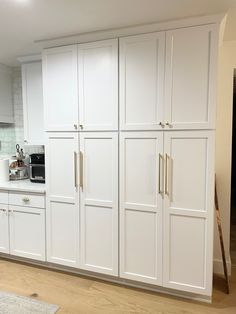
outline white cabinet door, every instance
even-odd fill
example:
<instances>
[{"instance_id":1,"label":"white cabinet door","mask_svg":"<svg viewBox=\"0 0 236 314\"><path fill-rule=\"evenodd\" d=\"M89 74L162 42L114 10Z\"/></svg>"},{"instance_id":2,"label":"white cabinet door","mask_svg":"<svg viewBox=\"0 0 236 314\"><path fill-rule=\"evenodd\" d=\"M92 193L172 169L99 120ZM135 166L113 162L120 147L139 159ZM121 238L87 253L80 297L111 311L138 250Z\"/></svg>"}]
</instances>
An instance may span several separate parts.
<instances>
[{"instance_id":1,"label":"white cabinet door","mask_svg":"<svg viewBox=\"0 0 236 314\"><path fill-rule=\"evenodd\" d=\"M0 123L14 123L13 107L12 94L12 73L11 68L4 65L0 64Z\"/></svg>"},{"instance_id":2,"label":"white cabinet door","mask_svg":"<svg viewBox=\"0 0 236 314\"><path fill-rule=\"evenodd\" d=\"M120 39L120 126L122 130L153 130L162 128L159 124L163 119L163 105L164 71L165 35L164 31L159 33L156 33L132 36Z\"/></svg>"},{"instance_id":3,"label":"white cabinet door","mask_svg":"<svg viewBox=\"0 0 236 314\"><path fill-rule=\"evenodd\" d=\"M42 74L42 61L23 64L22 67L22 90L23 98L24 120L24 134L25 144L34 145L44 145L44 125L43 102Z\"/></svg>"},{"instance_id":4,"label":"white cabinet door","mask_svg":"<svg viewBox=\"0 0 236 314\"><path fill-rule=\"evenodd\" d=\"M9 229L8 212L8 205L6 205L0 204L0 252L9 254Z\"/></svg>"},{"instance_id":5,"label":"white cabinet door","mask_svg":"<svg viewBox=\"0 0 236 314\"><path fill-rule=\"evenodd\" d=\"M114 130L118 130L118 41L116 38L111 40L100 41L84 44L80 44L78 51L79 87L79 100L80 122L80 128L85 131Z\"/></svg>"},{"instance_id":6,"label":"white cabinet door","mask_svg":"<svg viewBox=\"0 0 236 314\"><path fill-rule=\"evenodd\" d=\"M162 285L162 212L163 178L163 174L161 170L163 167L163 132L130 132L121 133L120 148L120 277L152 284Z\"/></svg>"},{"instance_id":7,"label":"white cabinet door","mask_svg":"<svg viewBox=\"0 0 236 314\"><path fill-rule=\"evenodd\" d=\"M43 85L45 122L45 131L72 131L77 128L78 118L78 95L77 72L77 45L71 45L69 46L47 49L44 50L42 55L43 67Z\"/></svg>"},{"instance_id":8,"label":"white cabinet door","mask_svg":"<svg viewBox=\"0 0 236 314\"><path fill-rule=\"evenodd\" d=\"M214 25L206 25L179 29L167 32L166 39L166 61L165 84L165 122L169 123L168 128L190 129L211 128L215 127L216 78L217 52L218 50L216 33Z\"/></svg>"},{"instance_id":9,"label":"white cabinet door","mask_svg":"<svg viewBox=\"0 0 236 314\"><path fill-rule=\"evenodd\" d=\"M81 222L80 226L81 230L81 268L88 270L111 275L118 275L118 133L106 133L101 132L97 133L80 133L81 165Z\"/></svg>"},{"instance_id":10,"label":"white cabinet door","mask_svg":"<svg viewBox=\"0 0 236 314\"><path fill-rule=\"evenodd\" d=\"M46 199L47 217L47 261L68 266L77 267L78 265L79 247L78 241L79 221L79 214L78 197L77 184L78 170L77 166L78 152L78 134L74 132L67 133L48 133L48 135L46 150L46 180L47 194Z\"/></svg>"},{"instance_id":11,"label":"white cabinet door","mask_svg":"<svg viewBox=\"0 0 236 314\"><path fill-rule=\"evenodd\" d=\"M9 214L10 236L10 254L42 261L45 261L45 255L46 251L45 244L45 209L42 209L9 205Z\"/></svg>"},{"instance_id":12,"label":"white cabinet door","mask_svg":"<svg viewBox=\"0 0 236 314\"><path fill-rule=\"evenodd\" d=\"M211 295L212 283L212 260L213 226L214 192L214 131L174 131L172 132L166 132L164 138L164 145L166 156L165 175L166 179L165 190L164 220L163 259L163 285L166 287L201 294Z\"/></svg>"}]
</instances>

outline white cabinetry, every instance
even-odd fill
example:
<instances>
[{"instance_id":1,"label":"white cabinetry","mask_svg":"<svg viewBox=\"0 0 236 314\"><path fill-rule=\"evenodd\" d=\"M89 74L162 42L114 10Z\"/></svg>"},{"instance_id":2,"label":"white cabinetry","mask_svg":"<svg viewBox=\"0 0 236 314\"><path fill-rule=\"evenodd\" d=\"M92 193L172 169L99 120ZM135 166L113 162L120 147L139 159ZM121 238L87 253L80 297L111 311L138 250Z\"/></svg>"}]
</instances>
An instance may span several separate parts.
<instances>
[{"instance_id":1,"label":"white cabinetry","mask_svg":"<svg viewBox=\"0 0 236 314\"><path fill-rule=\"evenodd\" d=\"M216 75L218 45L217 34L215 25L206 25L186 28L168 31L166 35L166 54L165 87L165 122L168 121L171 127L175 129L210 129L215 127L216 86L217 73Z\"/></svg>"},{"instance_id":2,"label":"white cabinetry","mask_svg":"<svg viewBox=\"0 0 236 314\"><path fill-rule=\"evenodd\" d=\"M152 284L162 284L162 218L162 195L157 191L161 189L160 177L162 174L160 171L163 160L159 160L159 155L163 150L163 132L150 132L146 133L140 132L126 132L121 134L120 149L120 273L121 277Z\"/></svg>"},{"instance_id":3,"label":"white cabinetry","mask_svg":"<svg viewBox=\"0 0 236 314\"><path fill-rule=\"evenodd\" d=\"M122 130L153 130L163 128L159 124L163 119L164 66L165 52L165 35L164 31L159 33L156 33L132 36L120 39L120 126Z\"/></svg>"},{"instance_id":4,"label":"white cabinetry","mask_svg":"<svg viewBox=\"0 0 236 314\"><path fill-rule=\"evenodd\" d=\"M214 209L214 131L176 131L176 132L165 132L164 151L166 155L165 192L163 248L163 286L170 288L203 294L211 295L212 277L213 209Z\"/></svg>"},{"instance_id":5,"label":"white cabinetry","mask_svg":"<svg viewBox=\"0 0 236 314\"><path fill-rule=\"evenodd\" d=\"M10 254L16 256L28 258L36 260L45 261L46 256L45 239L45 206L44 195L41 194L31 193L13 192L2 192L1 202L6 204L0 204L0 252Z\"/></svg>"},{"instance_id":6,"label":"white cabinetry","mask_svg":"<svg viewBox=\"0 0 236 314\"><path fill-rule=\"evenodd\" d=\"M13 111L12 90L12 72L10 68L6 66L0 64L0 123L12 123L14 122Z\"/></svg>"},{"instance_id":7,"label":"white cabinetry","mask_svg":"<svg viewBox=\"0 0 236 314\"><path fill-rule=\"evenodd\" d=\"M118 40L116 39L83 44L79 45L78 52L79 93L79 122L81 129L86 131L113 130L118 130Z\"/></svg>"},{"instance_id":8,"label":"white cabinetry","mask_svg":"<svg viewBox=\"0 0 236 314\"><path fill-rule=\"evenodd\" d=\"M45 122L45 131L72 131L76 129L78 125L78 99L77 64L77 45L72 45L63 47L47 49L43 51L42 59L43 61L43 88L44 100Z\"/></svg>"},{"instance_id":9,"label":"white cabinetry","mask_svg":"<svg viewBox=\"0 0 236 314\"><path fill-rule=\"evenodd\" d=\"M48 137L46 153L47 211L47 261L144 283L171 289L180 290L210 298L212 287L212 261L214 190L214 138L216 91L216 76L219 24L207 24L202 19L200 24L186 26L188 22L171 24L163 31L120 38L118 47L117 39L107 40L45 50L43 54L43 69L46 127ZM119 113L117 94L119 76ZM117 69L117 58L119 58L119 75ZM170 26L179 24L173 31ZM118 203L120 210L118 218Z\"/></svg>"},{"instance_id":10,"label":"white cabinetry","mask_svg":"<svg viewBox=\"0 0 236 314\"><path fill-rule=\"evenodd\" d=\"M77 162L78 156L78 133L69 132L67 133L48 133L46 152L46 161L47 211L47 261L59 264L76 267L79 261L79 210L77 184L78 184Z\"/></svg>"},{"instance_id":11,"label":"white cabinetry","mask_svg":"<svg viewBox=\"0 0 236 314\"><path fill-rule=\"evenodd\" d=\"M211 294L212 272L212 253L214 182L214 140L213 131L171 131L169 132L150 132L146 133L138 132L122 133L121 138L120 168L120 263L121 277L162 285L162 272L163 274L163 286L168 288L209 295Z\"/></svg>"},{"instance_id":12,"label":"white cabinetry","mask_svg":"<svg viewBox=\"0 0 236 314\"><path fill-rule=\"evenodd\" d=\"M22 86L23 98L24 120L24 140L25 144L34 145L44 145L44 125L43 102L42 74L42 64L41 60L36 62L26 63L22 65Z\"/></svg>"},{"instance_id":13,"label":"white cabinetry","mask_svg":"<svg viewBox=\"0 0 236 314\"><path fill-rule=\"evenodd\" d=\"M19 206L9 205L9 216L10 238L10 254L18 256L23 257L29 258L37 260L45 261L45 209L28 207L23 207Z\"/></svg>"},{"instance_id":14,"label":"white cabinetry","mask_svg":"<svg viewBox=\"0 0 236 314\"><path fill-rule=\"evenodd\" d=\"M9 244L9 230L8 211L8 205L4 204L0 204L0 252L9 254L10 245Z\"/></svg>"},{"instance_id":15,"label":"white cabinetry","mask_svg":"<svg viewBox=\"0 0 236 314\"><path fill-rule=\"evenodd\" d=\"M218 43L217 33L215 25L205 25L171 30L166 32L166 38L164 32L133 36L120 39L120 118L122 130L148 130L169 129L210 129L215 127L216 80L216 74Z\"/></svg>"},{"instance_id":16,"label":"white cabinetry","mask_svg":"<svg viewBox=\"0 0 236 314\"><path fill-rule=\"evenodd\" d=\"M112 275L118 275L118 133L105 132L80 133L80 147L82 159L81 164L81 220L80 224L81 228L81 268L101 273Z\"/></svg>"}]
</instances>

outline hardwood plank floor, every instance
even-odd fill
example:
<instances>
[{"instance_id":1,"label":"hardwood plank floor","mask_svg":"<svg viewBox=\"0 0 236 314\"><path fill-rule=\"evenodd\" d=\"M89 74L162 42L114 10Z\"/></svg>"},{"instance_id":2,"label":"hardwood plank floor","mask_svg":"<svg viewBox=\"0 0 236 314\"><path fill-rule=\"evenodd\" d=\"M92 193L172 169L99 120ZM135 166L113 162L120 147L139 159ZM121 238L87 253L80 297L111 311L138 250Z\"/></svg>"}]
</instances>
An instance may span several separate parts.
<instances>
[{"instance_id":1,"label":"hardwood plank floor","mask_svg":"<svg viewBox=\"0 0 236 314\"><path fill-rule=\"evenodd\" d=\"M176 314L236 314L236 267L233 268L231 279L231 294L227 296L224 292L224 280L220 277L215 278L214 283L214 287L213 304L207 304L187 300L162 294L143 291L138 289L129 288L83 277L49 270L23 264L2 260L0 262L0 290L16 293L22 295L29 296L36 293L40 300L56 304L60 306L59 314L92 314L96 313L101 314L135 313Z\"/></svg>"}]
</instances>

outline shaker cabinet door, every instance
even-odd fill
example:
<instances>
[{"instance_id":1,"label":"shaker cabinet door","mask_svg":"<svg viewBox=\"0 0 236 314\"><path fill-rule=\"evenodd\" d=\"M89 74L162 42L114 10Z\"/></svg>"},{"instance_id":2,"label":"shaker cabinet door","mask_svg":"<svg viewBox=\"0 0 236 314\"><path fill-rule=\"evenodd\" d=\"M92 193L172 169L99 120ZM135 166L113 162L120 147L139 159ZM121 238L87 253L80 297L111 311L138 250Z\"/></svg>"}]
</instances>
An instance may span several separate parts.
<instances>
[{"instance_id":1,"label":"shaker cabinet door","mask_svg":"<svg viewBox=\"0 0 236 314\"><path fill-rule=\"evenodd\" d=\"M0 252L9 254L9 229L8 212L8 205L6 205L0 204Z\"/></svg>"},{"instance_id":2,"label":"shaker cabinet door","mask_svg":"<svg viewBox=\"0 0 236 314\"><path fill-rule=\"evenodd\" d=\"M79 45L78 52L79 93L79 102L80 130L88 131L117 130L118 128L118 39L113 39L111 40L107 40L88 43Z\"/></svg>"},{"instance_id":3,"label":"shaker cabinet door","mask_svg":"<svg viewBox=\"0 0 236 314\"><path fill-rule=\"evenodd\" d=\"M78 193L78 149L78 133L74 132L62 133L50 133L48 135L46 151L46 179L47 193L46 197L47 215L47 261L68 266L76 267L78 266L79 248L79 216Z\"/></svg>"},{"instance_id":4,"label":"shaker cabinet door","mask_svg":"<svg viewBox=\"0 0 236 314\"><path fill-rule=\"evenodd\" d=\"M120 56L120 126L121 130L151 130L162 129L161 125L158 124L163 121L163 91L164 85L165 35L164 31L159 33L155 33L126 37L120 39L120 48L119 52Z\"/></svg>"},{"instance_id":5,"label":"shaker cabinet door","mask_svg":"<svg viewBox=\"0 0 236 314\"><path fill-rule=\"evenodd\" d=\"M164 147L165 151L165 202L163 214L164 215L163 262L163 285L166 287L201 294L211 295L212 281L213 222L214 198L214 131L173 131L165 133Z\"/></svg>"},{"instance_id":6,"label":"shaker cabinet door","mask_svg":"<svg viewBox=\"0 0 236 314\"><path fill-rule=\"evenodd\" d=\"M80 162L81 170L80 184L81 206L81 220L80 224L81 232L81 268L88 270L110 275L118 275L118 134L109 132L85 133L80 133L80 140L81 144L80 149L81 158Z\"/></svg>"},{"instance_id":7,"label":"shaker cabinet door","mask_svg":"<svg viewBox=\"0 0 236 314\"><path fill-rule=\"evenodd\" d=\"M44 123L43 100L42 74L42 61L28 63L22 65L22 92L23 98L24 120L24 140L25 144L34 145L44 145L45 143Z\"/></svg>"},{"instance_id":8,"label":"shaker cabinet door","mask_svg":"<svg viewBox=\"0 0 236 314\"><path fill-rule=\"evenodd\" d=\"M217 53L218 49L215 26L210 25L191 27L167 31L166 36L166 56L165 79L165 123L168 123L166 128L181 129L210 129L215 127L215 121L216 85L216 77Z\"/></svg>"},{"instance_id":9,"label":"shaker cabinet door","mask_svg":"<svg viewBox=\"0 0 236 314\"><path fill-rule=\"evenodd\" d=\"M77 45L71 45L62 47L46 49L44 50L42 55L43 67L43 87L44 101L45 123L45 131L71 131L76 130L78 122L78 94L77 71Z\"/></svg>"},{"instance_id":10,"label":"shaker cabinet door","mask_svg":"<svg viewBox=\"0 0 236 314\"><path fill-rule=\"evenodd\" d=\"M121 134L120 145L120 276L124 278L157 285L162 285L162 232L163 228L162 221L162 214L163 176L162 172L163 164L163 132L129 132L125 132Z\"/></svg>"},{"instance_id":11,"label":"shaker cabinet door","mask_svg":"<svg viewBox=\"0 0 236 314\"><path fill-rule=\"evenodd\" d=\"M45 209L34 208L9 205L9 214L10 236L10 254L22 257L43 261L45 261L46 252L45 241Z\"/></svg>"}]
</instances>

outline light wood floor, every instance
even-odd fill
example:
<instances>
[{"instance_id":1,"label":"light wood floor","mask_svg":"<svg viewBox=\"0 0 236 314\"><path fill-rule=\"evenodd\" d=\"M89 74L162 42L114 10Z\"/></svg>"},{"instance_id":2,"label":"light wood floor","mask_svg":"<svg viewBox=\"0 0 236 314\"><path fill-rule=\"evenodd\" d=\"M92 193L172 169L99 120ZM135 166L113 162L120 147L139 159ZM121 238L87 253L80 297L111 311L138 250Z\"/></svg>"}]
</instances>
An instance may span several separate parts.
<instances>
[{"instance_id":1,"label":"light wood floor","mask_svg":"<svg viewBox=\"0 0 236 314\"><path fill-rule=\"evenodd\" d=\"M233 273L231 277L231 294L227 296L224 292L224 281L219 277L215 279L214 287L213 304L208 304L190 301L179 298L144 291L120 286L101 281L97 281L77 276L12 262L0 260L0 290L16 293L20 295L30 296L35 293L38 295L38 299L61 306L58 314L92 314L96 313L101 314L136 313L177 314L236 314L236 267L233 268Z\"/></svg>"}]
</instances>

